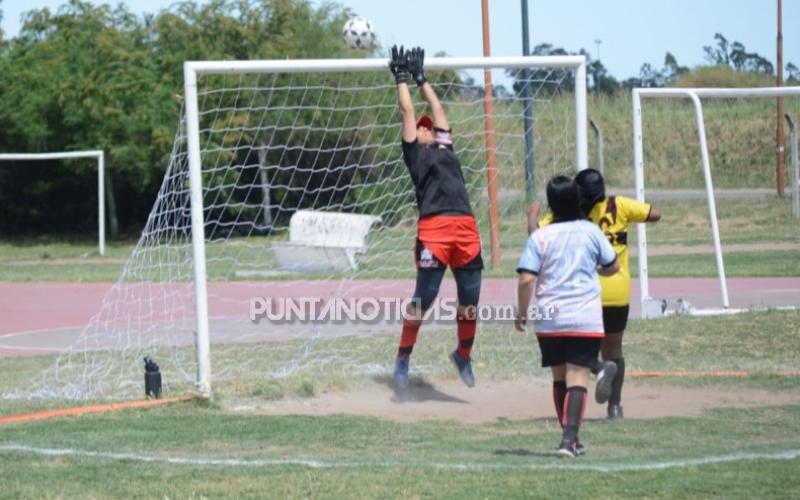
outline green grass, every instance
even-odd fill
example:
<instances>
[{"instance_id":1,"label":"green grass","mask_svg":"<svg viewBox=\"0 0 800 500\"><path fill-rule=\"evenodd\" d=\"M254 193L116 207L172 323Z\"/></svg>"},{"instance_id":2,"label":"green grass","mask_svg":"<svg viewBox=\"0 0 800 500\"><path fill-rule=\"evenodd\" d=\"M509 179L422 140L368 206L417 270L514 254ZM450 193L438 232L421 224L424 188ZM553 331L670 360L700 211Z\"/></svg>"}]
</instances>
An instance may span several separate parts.
<instances>
[{"instance_id":1,"label":"green grass","mask_svg":"<svg viewBox=\"0 0 800 500\"><path fill-rule=\"evenodd\" d=\"M5 426L0 441L0 479L4 496L45 498L58 497L237 497L291 497L358 498L395 496L456 498L577 496L582 497L685 497L784 498L800 485L796 472L799 460L747 460L653 470L631 470L627 468L747 453L772 453L800 449L800 407L792 406L739 410L717 410L697 418L666 418L617 422L587 422L581 432L590 452L575 462L558 461L551 454L560 433L552 421L507 421L472 426L453 422L396 423L373 418L233 415L220 410L180 405L173 407ZM53 449L69 449L79 454L56 457L1 449L10 444ZM234 459L232 465L170 464L159 461L169 457L193 460ZM257 465L258 460L309 460L329 466L318 468L296 465ZM153 458L155 462L120 458L81 456L80 452L132 455ZM611 468L607 471L577 470L574 466ZM459 471L461 463L475 469Z\"/></svg>"},{"instance_id":2,"label":"green grass","mask_svg":"<svg viewBox=\"0 0 800 500\"><path fill-rule=\"evenodd\" d=\"M800 277L800 250L793 251L733 252L724 255L726 277ZM714 254L690 254L688 255L662 255L650 257L648 261L649 276L654 277L717 277L717 266ZM632 276L636 277L638 273L638 261L636 257L632 257L629 264Z\"/></svg>"},{"instance_id":3,"label":"green grass","mask_svg":"<svg viewBox=\"0 0 800 500\"><path fill-rule=\"evenodd\" d=\"M120 274L123 266L134 246L134 242L107 242L105 257L99 256L97 243L89 240L76 241L44 239L46 240L10 240L0 241L0 281L22 282L27 281L96 282L105 282L116 281Z\"/></svg>"},{"instance_id":4,"label":"green grass","mask_svg":"<svg viewBox=\"0 0 800 500\"><path fill-rule=\"evenodd\" d=\"M720 317L669 317L657 321L632 319L626 331L625 350L629 370L684 371L711 370L746 370L754 375L747 379L716 380L712 383L741 384L768 390L796 385L797 378L776 376L779 371L800 369L795 354L800 351L800 311L760 311ZM367 336L344 336L322 335L311 342L304 340L211 344L216 396L224 400L262 403L287 398L308 398L326 391L338 391L374 383L389 374L397 341L399 326L384 333ZM133 385L133 391L124 396L137 399L141 394L141 358L149 355L160 364L165 384L164 397L183 395L191 391L191 384L179 375L182 371L193 377L194 353L192 347L156 349L144 347L121 353L77 353L62 360L59 376L64 380L84 380L86 366L91 364L96 372L111 374L106 381L115 380L117 375ZM510 324L481 326L473 352L476 372L481 379L509 380L545 376L538 364L538 346L534 336L516 333ZM457 380L447 357L454 345L453 327L425 325L414 358L415 373L429 378ZM0 366L0 395L20 388L27 389L38 373L54 362L54 355L19 358L6 358ZM4 401L4 413L13 413L63 405L68 403L37 399ZM122 397L119 391L109 396ZM688 383L681 378L674 383Z\"/></svg>"},{"instance_id":5,"label":"green grass","mask_svg":"<svg viewBox=\"0 0 800 500\"><path fill-rule=\"evenodd\" d=\"M214 405L192 403L0 426L0 497L18 498L215 497L338 497L552 498L558 496L633 498L717 497L732 498L785 498L799 487L798 460L746 459L720 463L675 465L671 468L647 470L648 466L754 453L772 454L800 449L800 405L712 410L700 416L586 422L580 433L590 452L578 461L558 461L550 455L560 433L553 419L500 420L479 425L437 420L406 423L356 416L269 416L230 411L232 401L268 402L288 397L311 397L324 390L342 390L371 380L371 376L356 373L359 364L378 362L390 366L397 335L320 338L307 354L312 362L332 353L347 353L347 362L338 361L339 371L318 364L294 377L270 380L260 376L237 384L219 384ZM674 317L651 321L631 320L626 335L625 353L629 370L748 370L756 374L751 378L641 380L636 383L760 389L797 392L797 377L775 376L777 370L798 370L796 355L800 350L800 311L769 311L714 318ZM474 351L480 380L544 376L532 336L513 333L508 325L481 328ZM213 345L214 356L226 356L228 364L266 371L298 354L295 349L273 343L232 346L228 353ZM430 329L422 336L415 357L415 368L424 369L427 378L453 377L445 355L452 348L453 332ZM30 380L52 357L4 359L0 366L0 392ZM3 402L3 414L47 406L42 403ZM12 446L71 451L59 456L8 449ZM318 466L261 463L270 460L314 461ZM203 464L204 460L234 460L228 464ZM189 460L183 464L165 462L167 458ZM575 467L599 467L607 470L579 470ZM531 401L531 405L551 405L548 401Z\"/></svg>"},{"instance_id":6,"label":"green grass","mask_svg":"<svg viewBox=\"0 0 800 500\"><path fill-rule=\"evenodd\" d=\"M729 244L752 243L766 244L775 243L794 243L800 246L800 221L791 218L791 200L787 197L768 196L763 198L739 199L720 198L716 201L720 236L723 245ZM659 200L652 203L661 210L663 216L660 222L647 225L647 245L667 245L690 246L713 244L708 207L704 200ZM633 226L629 233L630 245L634 247L636 240L636 230Z\"/></svg>"},{"instance_id":7,"label":"green grass","mask_svg":"<svg viewBox=\"0 0 800 500\"><path fill-rule=\"evenodd\" d=\"M800 263L800 224L790 218L790 202L788 198L767 197L752 199L718 199L717 210L728 276L798 276ZM106 257L99 257L94 242L48 241L0 241L0 281L112 282L117 280L134 246L134 242L116 242L108 245ZM285 234L274 237L233 238L224 242L214 242L207 245L208 274L211 280L286 279L323 279L331 276L290 274L259 278L242 272L275 270L276 263L269 247L272 241L285 239ZM648 225L648 245L653 246L703 246L708 249L712 242L707 206L703 200L656 201L663 214L662 222ZM361 257L357 278L414 278L410 244L415 236L413 221L371 232L368 253ZM487 269L486 277L512 277L526 231L521 197L505 200L500 224L501 246L505 261L500 269ZM169 280L191 279L189 247L148 248L140 258L138 279L164 280L160 273L166 273ZM651 276L716 276L716 270L712 253L676 256L651 256ZM488 224L484 221L485 201L479 201L475 207L485 248L484 258L488 263ZM730 244L768 245L773 244L796 244L794 249L750 248L748 252L730 251ZM633 226L629 233L629 246L636 246L636 232Z\"/></svg>"}]
</instances>

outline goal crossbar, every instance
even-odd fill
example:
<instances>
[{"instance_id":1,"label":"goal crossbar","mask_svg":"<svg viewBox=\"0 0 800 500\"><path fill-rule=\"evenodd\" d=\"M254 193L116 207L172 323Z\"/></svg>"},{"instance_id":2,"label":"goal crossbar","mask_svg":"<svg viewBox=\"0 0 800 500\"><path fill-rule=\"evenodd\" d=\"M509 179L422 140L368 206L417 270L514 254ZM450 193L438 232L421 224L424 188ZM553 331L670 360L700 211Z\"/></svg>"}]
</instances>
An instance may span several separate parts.
<instances>
[{"instance_id":1,"label":"goal crossbar","mask_svg":"<svg viewBox=\"0 0 800 500\"><path fill-rule=\"evenodd\" d=\"M636 199L641 202L645 201L644 184L644 170L642 104L642 98L667 98L690 99L693 103L700 147L703 171L714 245L716 262L720 285L720 292L723 308L730 309L730 304L720 239L717 215L703 113L701 98L731 98L754 97L766 98L773 97L800 96L800 86L792 87L730 88L637 88L632 91L633 113L634 171ZM637 227L638 260L641 307L642 312L646 311L645 304L650 299L646 236L646 225L640 222ZM794 184L791 189L797 190L798 186Z\"/></svg>"},{"instance_id":2,"label":"goal crossbar","mask_svg":"<svg viewBox=\"0 0 800 500\"><path fill-rule=\"evenodd\" d=\"M189 179L193 274L195 289L197 370L196 387L201 396L208 397L211 393L210 346L208 311L208 295L206 278L205 231L204 227L200 127L197 76L254 73L304 73L388 71L389 58L376 59L337 59L240 61L188 61L184 63L185 104ZM574 70L575 128L575 166L579 171L588 167L587 108L586 87L586 60L584 56L517 56L504 57L426 58L425 65L428 70L451 70L509 68L522 68L535 69L544 68L565 69Z\"/></svg>"},{"instance_id":3,"label":"goal crossbar","mask_svg":"<svg viewBox=\"0 0 800 500\"><path fill-rule=\"evenodd\" d=\"M105 206L104 173L104 152L101 150L89 150L85 151L58 152L38 153L0 153L0 160L13 161L59 160L81 158L95 158L97 162L98 180L98 249L100 257L105 255Z\"/></svg>"}]
</instances>

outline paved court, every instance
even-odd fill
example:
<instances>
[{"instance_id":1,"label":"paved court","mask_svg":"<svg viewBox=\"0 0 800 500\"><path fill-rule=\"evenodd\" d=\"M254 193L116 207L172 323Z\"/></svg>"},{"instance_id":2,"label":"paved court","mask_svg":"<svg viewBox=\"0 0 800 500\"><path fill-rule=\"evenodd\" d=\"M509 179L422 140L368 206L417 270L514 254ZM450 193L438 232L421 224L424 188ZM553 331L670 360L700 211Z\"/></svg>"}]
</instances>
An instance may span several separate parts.
<instances>
[{"instance_id":1,"label":"paved court","mask_svg":"<svg viewBox=\"0 0 800 500\"><path fill-rule=\"evenodd\" d=\"M59 352L74 342L83 328L100 309L112 283L0 283L0 357L41 354ZM212 341L237 340L246 337L248 341L285 338L290 329L292 334L303 335L303 328L290 325L273 325L265 321L255 325L249 321L250 299L254 297L356 297L405 298L413 289L413 280L356 280L352 281L320 281L312 283L299 281L277 281L209 283L209 294L212 334ZM784 278L729 278L728 284L731 306L735 308L800 306L800 277ZM721 307L719 281L715 278L654 278L650 280L651 294L656 297L668 299L671 308L679 297L697 307ZM516 281L512 279L486 279L482 285L481 304L516 304ZM152 294L174 295L186 308L191 307L191 293L186 284L174 285L148 284L146 292ZM345 327L333 325L329 328L332 333L350 332L361 333L397 329L396 325ZM638 317L638 281L633 279L632 317ZM455 297L455 288L452 279L445 279L441 297ZM164 317L150 316L149 321L166 323L168 310L163 308ZM118 288L109 295L116 300L125 296L125 291ZM184 338L175 342L186 343Z\"/></svg>"}]
</instances>

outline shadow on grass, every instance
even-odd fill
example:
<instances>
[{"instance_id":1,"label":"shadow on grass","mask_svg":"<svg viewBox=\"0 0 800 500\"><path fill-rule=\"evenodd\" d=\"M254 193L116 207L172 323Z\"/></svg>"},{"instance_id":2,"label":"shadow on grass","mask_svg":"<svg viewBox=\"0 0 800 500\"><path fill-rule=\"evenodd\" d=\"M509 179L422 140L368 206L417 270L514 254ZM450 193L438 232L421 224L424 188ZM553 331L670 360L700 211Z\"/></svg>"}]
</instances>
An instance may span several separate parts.
<instances>
[{"instance_id":1,"label":"shadow on grass","mask_svg":"<svg viewBox=\"0 0 800 500\"><path fill-rule=\"evenodd\" d=\"M494 450L493 454L497 456L509 456L530 457L553 458L556 456L555 451L539 451L523 449L497 449L499 450Z\"/></svg>"},{"instance_id":2,"label":"shadow on grass","mask_svg":"<svg viewBox=\"0 0 800 500\"><path fill-rule=\"evenodd\" d=\"M437 389L429 382L418 376L413 376L409 378L409 386L405 389L398 389L394 386L392 378L388 375L374 376L374 380L381 385L385 385L393 391L391 402L400 404L433 401L448 402L462 404L468 404L468 401L447 394Z\"/></svg>"}]
</instances>

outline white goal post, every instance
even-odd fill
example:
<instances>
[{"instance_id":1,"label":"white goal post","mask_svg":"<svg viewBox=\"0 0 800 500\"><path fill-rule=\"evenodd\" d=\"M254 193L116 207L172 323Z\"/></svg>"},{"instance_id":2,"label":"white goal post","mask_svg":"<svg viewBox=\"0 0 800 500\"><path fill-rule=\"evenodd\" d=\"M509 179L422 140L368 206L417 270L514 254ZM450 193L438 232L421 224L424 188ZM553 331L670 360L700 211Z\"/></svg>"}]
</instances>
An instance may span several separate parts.
<instances>
[{"instance_id":1,"label":"white goal post","mask_svg":"<svg viewBox=\"0 0 800 500\"><path fill-rule=\"evenodd\" d=\"M80 158L95 158L97 162L98 179L98 249L100 257L105 255L105 217L104 162L104 152L101 150L88 150L86 151L62 152L38 153L6 153L0 154L0 160L13 161L57 160Z\"/></svg>"},{"instance_id":2,"label":"white goal post","mask_svg":"<svg viewBox=\"0 0 800 500\"><path fill-rule=\"evenodd\" d=\"M211 378L208 301L203 196L203 166L201 162L201 137L197 82L198 76L221 75L241 75L249 73L305 73L386 71L388 76L388 59L330 59L324 60L219 61L192 61L184 63L185 103L190 202L192 251L196 322L195 326L197 365L196 388L201 395L208 397L211 393ZM428 58L424 63L428 70L502 69L517 68L523 69L554 68L574 71L575 125L575 165L578 170L588 167L586 77L586 61L584 56L522 56L516 57Z\"/></svg>"},{"instance_id":3,"label":"white goal post","mask_svg":"<svg viewBox=\"0 0 800 500\"><path fill-rule=\"evenodd\" d=\"M793 96L800 96L800 87L765 87L761 88L637 88L632 91L633 113L634 169L636 198L640 201L645 201L644 182L644 159L642 113L642 98L653 98L690 99L694 106L707 198L719 280L722 306L726 310L730 310L730 304L719 232L715 200L701 98L741 98L745 97L766 98ZM650 297L646 237L646 224L637 224L638 262L641 306L642 316L646 316L646 303L653 299ZM795 180L791 186L793 197L797 197L798 186Z\"/></svg>"}]
</instances>

